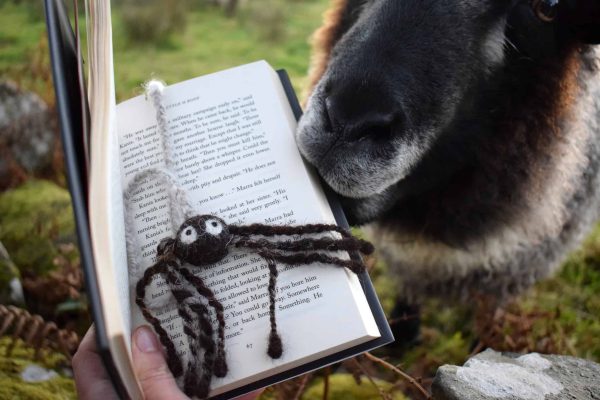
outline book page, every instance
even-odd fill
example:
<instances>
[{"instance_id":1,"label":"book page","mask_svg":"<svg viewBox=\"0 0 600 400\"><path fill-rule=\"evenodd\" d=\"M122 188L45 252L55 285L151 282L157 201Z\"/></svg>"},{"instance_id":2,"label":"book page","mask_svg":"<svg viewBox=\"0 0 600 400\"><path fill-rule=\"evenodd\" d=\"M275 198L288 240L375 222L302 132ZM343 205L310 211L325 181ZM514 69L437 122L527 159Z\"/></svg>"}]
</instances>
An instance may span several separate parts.
<instances>
[{"instance_id":1,"label":"book page","mask_svg":"<svg viewBox=\"0 0 600 400\"><path fill-rule=\"evenodd\" d=\"M175 153L176 176L198 214L215 214L230 224L247 224L251 223L278 224L335 223L321 189L315 186L297 150L294 139L295 121L277 76L266 62L258 62L166 87L164 97L171 145ZM187 266L205 281L225 307L226 331L225 347L230 371L225 378L213 380L214 395L380 336L356 276L342 268L325 264L292 267L280 264L277 289L276 316L284 348L283 356L277 360L270 359L266 353L269 328L268 268L261 256L246 250L231 250L228 256L219 263L205 267ZM123 185L139 171L152 167L164 167L161 142L156 129L155 111L150 101L141 96L118 105L118 126ZM147 181L133 195L134 230L137 235L143 267L151 266L155 259L157 243L163 238L174 236L168 212L170 206L165 189L158 181ZM153 281L147 298L153 305L153 311L176 345L178 354L185 360L188 355L188 346L168 285L160 277ZM132 297L132 326L146 323Z\"/></svg>"}]
</instances>

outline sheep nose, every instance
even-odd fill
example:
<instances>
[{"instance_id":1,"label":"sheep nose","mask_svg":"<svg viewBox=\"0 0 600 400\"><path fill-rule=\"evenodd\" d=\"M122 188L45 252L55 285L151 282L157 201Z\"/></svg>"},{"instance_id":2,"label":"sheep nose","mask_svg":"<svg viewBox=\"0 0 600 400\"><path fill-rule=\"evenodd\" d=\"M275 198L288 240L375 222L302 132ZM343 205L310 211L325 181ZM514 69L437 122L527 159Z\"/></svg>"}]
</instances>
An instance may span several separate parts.
<instances>
[{"instance_id":1,"label":"sheep nose","mask_svg":"<svg viewBox=\"0 0 600 400\"><path fill-rule=\"evenodd\" d=\"M397 130L401 120L401 108L397 106L390 92L377 83L371 84L345 82L339 85L330 84L326 85L325 110L326 129L340 136L339 139L349 142L355 142L369 138L375 140L387 140Z\"/></svg>"}]
</instances>

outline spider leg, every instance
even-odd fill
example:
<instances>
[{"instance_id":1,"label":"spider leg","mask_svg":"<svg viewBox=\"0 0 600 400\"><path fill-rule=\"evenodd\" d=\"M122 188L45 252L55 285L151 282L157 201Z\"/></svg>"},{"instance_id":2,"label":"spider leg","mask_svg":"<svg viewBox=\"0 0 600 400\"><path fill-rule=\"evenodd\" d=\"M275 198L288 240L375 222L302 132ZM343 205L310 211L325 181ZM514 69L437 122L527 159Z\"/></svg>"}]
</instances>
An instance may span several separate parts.
<instances>
[{"instance_id":1,"label":"spider leg","mask_svg":"<svg viewBox=\"0 0 600 400\"><path fill-rule=\"evenodd\" d=\"M196 387L196 377L198 374L199 354L201 346L200 345L200 333L201 335L199 318L195 318L195 313L190 309L190 304L186 304L184 300L178 304L178 312L183 322L183 331L187 337L190 354L188 358L187 368L184 375L183 384L184 392L190 397L201 391L201 387Z\"/></svg>"},{"instance_id":2,"label":"spider leg","mask_svg":"<svg viewBox=\"0 0 600 400\"><path fill-rule=\"evenodd\" d=\"M284 240L272 241L263 238L259 239L253 239L243 236L234 241L234 247L245 247L255 249L268 249L282 251L310 251L315 250L360 252L366 255L371 254L374 250L373 245L366 241L351 236L338 239L329 237L317 238L306 238L295 240Z\"/></svg>"},{"instance_id":3,"label":"spider leg","mask_svg":"<svg viewBox=\"0 0 600 400\"><path fill-rule=\"evenodd\" d=\"M167 276L167 281L178 304L178 312L183 322L183 330L188 338L190 353L187 369L184 378L184 390L190 397L195 395L201 398L206 398L209 392L213 369L215 350L215 344L213 338L213 331L207 307L189 290L185 286L186 278L176 270L170 270ZM200 351L204 347L204 360L201 371L199 362Z\"/></svg>"},{"instance_id":4,"label":"spider leg","mask_svg":"<svg viewBox=\"0 0 600 400\"><path fill-rule=\"evenodd\" d=\"M234 235L242 236L257 235L269 236L282 235L290 236L297 235L318 233L335 232L339 233L344 237L352 237L351 233L348 230L333 224L310 224L293 226L283 225L269 225L254 223L256 224L244 225L229 225L227 229Z\"/></svg>"},{"instance_id":5,"label":"spider leg","mask_svg":"<svg viewBox=\"0 0 600 400\"><path fill-rule=\"evenodd\" d=\"M138 282L136 286L136 302L146 320L152 325L167 353L167 364L172 373L176 378L182 375L183 369L181 361L177 355L176 349L167 332L162 328L160 320L151 313L145 303L145 295L146 287L150 284L153 277L158 274L168 274L170 266L169 263L163 260L159 260L156 264L146 270L143 276Z\"/></svg>"},{"instance_id":6,"label":"spider leg","mask_svg":"<svg viewBox=\"0 0 600 400\"><path fill-rule=\"evenodd\" d=\"M269 310L270 314L270 330L267 353L272 358L276 359L281 357L283 349L281 338L277 331L277 326L275 312L275 301L276 281L278 276L278 272L276 266L276 261L291 265L311 264L316 262L332 264L344 267L357 274L364 272L364 266L361 262L350 259L343 259L320 253L311 253L285 254L263 247L263 249L258 251L259 255L264 258L267 263L270 278L268 287L270 306ZM247 241L244 243L253 243L248 247L256 249L261 247L252 245L260 242L254 241Z\"/></svg>"},{"instance_id":7,"label":"spider leg","mask_svg":"<svg viewBox=\"0 0 600 400\"><path fill-rule=\"evenodd\" d=\"M215 343L213 339L213 332L212 323L208 309L204 304L194 303L190 308L200 316L200 343L205 350L204 355L203 367L196 393L198 397L203 399L207 397L210 390L210 386L215 366ZM196 378L195 374L192 378Z\"/></svg>"},{"instance_id":8,"label":"spider leg","mask_svg":"<svg viewBox=\"0 0 600 400\"><path fill-rule=\"evenodd\" d=\"M277 331L277 326L275 314L275 300L276 282L278 275L276 265L271 252L267 251L259 251L258 254L262 256L267 263L269 270L269 283L268 288L270 303L269 311L270 313L270 330L267 353L271 358L276 359L281 357L283 349L282 341Z\"/></svg>"},{"instance_id":9,"label":"spider leg","mask_svg":"<svg viewBox=\"0 0 600 400\"><path fill-rule=\"evenodd\" d=\"M214 309L218 323L218 336L216 357L213 370L216 377L223 377L227 374L228 368L226 361L224 345L224 332L225 326L224 309L222 304L216 297L210 288L206 286L201 278L195 275L188 268L181 268L180 272L187 280L193 284L199 294L208 299L208 303Z\"/></svg>"},{"instance_id":10,"label":"spider leg","mask_svg":"<svg viewBox=\"0 0 600 400\"><path fill-rule=\"evenodd\" d=\"M316 263L320 263L331 264L346 268L356 274L360 274L366 270L362 262L351 259L343 259L320 253L312 253L286 254L278 252L270 252L273 259L279 262L290 265L300 265Z\"/></svg>"}]
</instances>

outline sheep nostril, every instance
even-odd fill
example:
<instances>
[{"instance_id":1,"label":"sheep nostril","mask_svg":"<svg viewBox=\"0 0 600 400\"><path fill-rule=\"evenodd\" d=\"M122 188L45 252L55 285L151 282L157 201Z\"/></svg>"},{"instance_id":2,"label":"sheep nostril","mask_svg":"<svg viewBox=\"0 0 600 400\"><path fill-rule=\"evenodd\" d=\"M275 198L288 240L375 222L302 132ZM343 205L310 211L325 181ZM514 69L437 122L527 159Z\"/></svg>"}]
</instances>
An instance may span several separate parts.
<instances>
[{"instance_id":1,"label":"sheep nostril","mask_svg":"<svg viewBox=\"0 0 600 400\"><path fill-rule=\"evenodd\" d=\"M367 139L378 142L386 142L392 138L398 126L397 120L393 118L384 117L375 119L353 127L347 130L344 136L347 142L359 142Z\"/></svg>"},{"instance_id":2,"label":"sheep nostril","mask_svg":"<svg viewBox=\"0 0 600 400\"><path fill-rule=\"evenodd\" d=\"M363 79L359 76L346 79L342 81L330 81L326 82L324 89L330 84L332 90L324 96L323 107L322 123L325 130L336 135L340 141L348 143L362 141L366 139L373 141L381 142L389 140L394 134L402 129L404 124L404 114L401 104L401 99L396 96L390 85L379 81Z\"/></svg>"}]
</instances>

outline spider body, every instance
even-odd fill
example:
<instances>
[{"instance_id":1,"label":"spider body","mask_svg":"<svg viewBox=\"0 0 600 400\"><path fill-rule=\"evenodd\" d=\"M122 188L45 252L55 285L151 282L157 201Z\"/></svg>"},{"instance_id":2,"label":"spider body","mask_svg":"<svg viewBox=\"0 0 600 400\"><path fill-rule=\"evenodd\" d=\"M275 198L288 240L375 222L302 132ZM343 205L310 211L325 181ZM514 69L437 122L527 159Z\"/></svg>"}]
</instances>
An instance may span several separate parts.
<instances>
[{"instance_id":1,"label":"spider body","mask_svg":"<svg viewBox=\"0 0 600 400\"><path fill-rule=\"evenodd\" d=\"M221 219L212 215L201 215L188 218L177 231L175 238L165 238L159 243L157 251L158 258L156 263L145 271L136 288L136 301L145 317L153 326L167 352L169 366L175 376L182 376L183 369L172 342L157 318L152 315L145 302L145 290L155 275L163 275L178 305L178 312L183 321L184 332L188 337L190 356L184 376L184 389L187 394L205 398L208 394L212 375L223 377L227 372L224 345L224 335L225 323L223 306L203 280L183 265L187 263L197 268L215 263L226 257L231 247L245 249L256 253L265 260L269 271L269 298L270 328L267 353L273 359L281 357L283 350L282 342L278 332L275 314L276 281L278 274L276 263L299 265L322 263L344 267L357 274L364 271L364 267L357 253L370 254L375 250L370 243L354 237L346 230L335 225L315 224L292 226L274 226L261 224L241 225L228 225ZM207 305L214 309L218 323L216 344L213 338L215 334ZM352 254L351 259L339 258L330 252L346 251ZM323 235L333 233L341 237L300 237L304 235ZM204 349L204 360L201 366L198 359L200 349ZM275 236L289 238L285 239L274 239Z\"/></svg>"}]
</instances>

